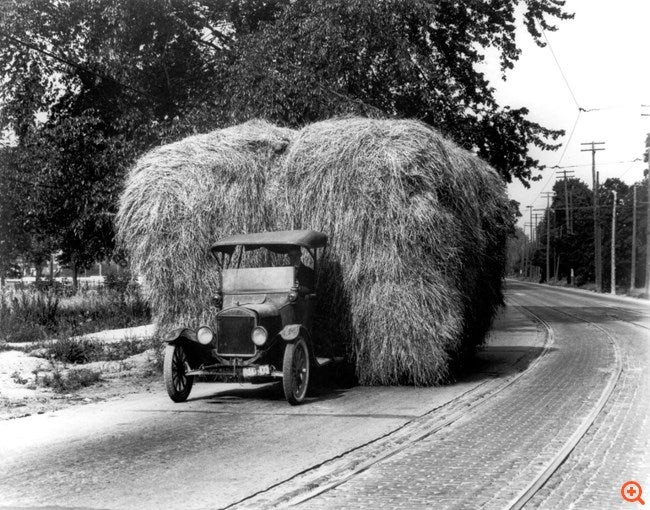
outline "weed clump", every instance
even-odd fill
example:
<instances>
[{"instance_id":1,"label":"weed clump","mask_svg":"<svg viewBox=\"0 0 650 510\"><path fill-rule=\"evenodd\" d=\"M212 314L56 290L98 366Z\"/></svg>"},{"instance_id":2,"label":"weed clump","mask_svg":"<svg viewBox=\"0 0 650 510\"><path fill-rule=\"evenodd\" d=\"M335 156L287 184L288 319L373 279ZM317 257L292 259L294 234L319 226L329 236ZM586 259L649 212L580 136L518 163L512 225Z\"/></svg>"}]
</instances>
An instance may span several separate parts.
<instances>
[{"instance_id":1,"label":"weed clump","mask_svg":"<svg viewBox=\"0 0 650 510\"><path fill-rule=\"evenodd\" d=\"M102 380L100 372L85 368L71 369L64 371L55 361L50 360L51 373L39 376L39 371L35 371L35 383L41 386L49 388L58 393L69 393L94 384Z\"/></svg>"}]
</instances>

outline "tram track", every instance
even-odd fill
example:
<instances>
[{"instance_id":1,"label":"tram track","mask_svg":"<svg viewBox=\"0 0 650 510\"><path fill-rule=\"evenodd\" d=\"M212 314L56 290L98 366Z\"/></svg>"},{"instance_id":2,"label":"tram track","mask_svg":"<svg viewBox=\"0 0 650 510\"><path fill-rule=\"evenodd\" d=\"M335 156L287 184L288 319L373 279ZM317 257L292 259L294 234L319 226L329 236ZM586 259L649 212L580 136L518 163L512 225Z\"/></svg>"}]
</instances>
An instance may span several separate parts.
<instances>
[{"instance_id":1,"label":"tram track","mask_svg":"<svg viewBox=\"0 0 650 510\"><path fill-rule=\"evenodd\" d=\"M515 303L514 306L544 328L545 339L541 352L531 361L526 369L522 370L502 381L489 381L461 395L443 406L436 408L388 433L365 444L346 451L335 457L301 472L292 477L222 508L221 510L267 508L285 508L305 503L341 485L375 465L405 450L415 443L433 435L467 416L468 412L475 411L488 404L497 396L538 365L554 344L554 332L549 324L526 307Z\"/></svg>"},{"instance_id":2,"label":"tram track","mask_svg":"<svg viewBox=\"0 0 650 510\"><path fill-rule=\"evenodd\" d=\"M446 414L436 423L432 420L427 420L425 415L370 443L306 471L269 489L226 508L255 508L260 506L282 508L303 504L308 505L309 501L332 490L372 467L405 450L416 443L452 425L462 418L488 404L498 395L539 364L554 343L554 332L550 324L529 307L510 297L508 301L543 327L546 332L546 339L542 353L525 369L489 391L484 388L480 397L469 392L448 403L446 407L457 409ZM562 307L548 306L554 311L590 325L599 330L609 342L613 350L614 364L609 379L591 410L558 451L543 467L536 476L503 507L513 510L522 509L553 475L576 447L599 416L609 400L620 378L623 368L621 349L615 337L594 321L566 311ZM644 329L650 329L643 325L617 316L616 319ZM381 450L381 455L372 454L373 447ZM440 413L440 408L426 414ZM292 489L287 491L287 484L292 485ZM327 475L320 471L326 467ZM356 460L350 458L351 454Z\"/></svg>"},{"instance_id":3,"label":"tram track","mask_svg":"<svg viewBox=\"0 0 650 510\"><path fill-rule=\"evenodd\" d=\"M609 400L620 378L623 368L621 350L615 337L610 334L605 328L594 322L574 314L567 312L559 307L549 307L555 311L589 324L602 332L609 340L614 350L615 366L613 373L592 410L585 418L582 423L573 433L558 452L554 458L549 461L539 475L530 484L508 503L507 508L511 510L519 510L525 506L553 475L576 447L596 420ZM619 318L617 319L647 329L645 326ZM532 315L536 315L532 310L527 311ZM539 316L538 320L543 321Z\"/></svg>"}]
</instances>

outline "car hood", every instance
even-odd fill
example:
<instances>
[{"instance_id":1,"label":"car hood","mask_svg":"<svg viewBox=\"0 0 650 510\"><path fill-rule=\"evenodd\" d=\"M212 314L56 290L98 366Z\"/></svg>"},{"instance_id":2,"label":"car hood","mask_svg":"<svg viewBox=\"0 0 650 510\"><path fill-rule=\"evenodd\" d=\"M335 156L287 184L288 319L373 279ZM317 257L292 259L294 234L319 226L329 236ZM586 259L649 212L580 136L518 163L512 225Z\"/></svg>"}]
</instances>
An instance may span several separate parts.
<instances>
[{"instance_id":1,"label":"car hood","mask_svg":"<svg viewBox=\"0 0 650 510\"><path fill-rule=\"evenodd\" d=\"M241 303L222 310L218 315L225 316L231 315L233 314L238 315L243 311L241 309L253 311L261 318L266 317L279 316L280 314L279 308L275 304L270 302L258 303Z\"/></svg>"}]
</instances>

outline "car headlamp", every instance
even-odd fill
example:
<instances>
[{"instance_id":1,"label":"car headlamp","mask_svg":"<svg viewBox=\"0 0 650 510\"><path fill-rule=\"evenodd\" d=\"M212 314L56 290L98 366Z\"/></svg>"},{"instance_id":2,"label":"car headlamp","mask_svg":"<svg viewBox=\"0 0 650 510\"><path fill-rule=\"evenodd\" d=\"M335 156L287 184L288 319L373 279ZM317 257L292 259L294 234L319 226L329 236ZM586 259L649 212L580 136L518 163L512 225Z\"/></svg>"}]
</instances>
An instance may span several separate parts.
<instances>
[{"instance_id":1,"label":"car headlamp","mask_svg":"<svg viewBox=\"0 0 650 510\"><path fill-rule=\"evenodd\" d=\"M209 345L212 341L214 336L212 331L210 328L203 326L198 329L197 334L197 339L199 343L203 345Z\"/></svg>"},{"instance_id":2,"label":"car headlamp","mask_svg":"<svg viewBox=\"0 0 650 510\"><path fill-rule=\"evenodd\" d=\"M268 338L268 332L263 326L258 326L253 329L251 334L251 338L254 344L259 347L263 346L266 342Z\"/></svg>"}]
</instances>

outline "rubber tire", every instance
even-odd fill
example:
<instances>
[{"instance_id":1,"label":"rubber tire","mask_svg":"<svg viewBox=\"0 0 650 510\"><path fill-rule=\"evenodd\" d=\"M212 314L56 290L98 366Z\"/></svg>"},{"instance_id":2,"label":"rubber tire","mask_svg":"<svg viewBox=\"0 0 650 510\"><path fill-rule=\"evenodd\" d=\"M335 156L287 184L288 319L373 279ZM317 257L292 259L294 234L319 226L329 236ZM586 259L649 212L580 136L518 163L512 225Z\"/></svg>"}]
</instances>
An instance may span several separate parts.
<instances>
[{"instance_id":1,"label":"rubber tire","mask_svg":"<svg viewBox=\"0 0 650 510\"><path fill-rule=\"evenodd\" d=\"M308 344L301 336L294 341L285 346L283 361L283 389L287 402L292 405L297 405L303 402L307 394L308 390L310 374L310 361L311 357ZM301 381L297 381L296 372L299 368L304 375L300 377ZM302 362L303 368L296 367L296 362Z\"/></svg>"},{"instance_id":2,"label":"rubber tire","mask_svg":"<svg viewBox=\"0 0 650 510\"><path fill-rule=\"evenodd\" d=\"M172 401L177 402L182 402L186 401L191 391L195 377L185 375L185 362L189 359L185 348L183 344L166 345L164 356L164 378L165 384L168 394ZM180 376L178 370L181 370Z\"/></svg>"}]
</instances>

